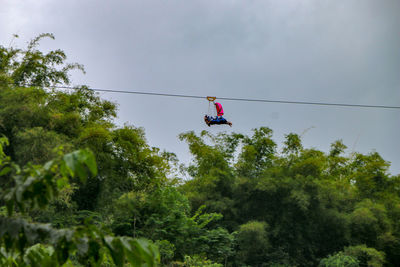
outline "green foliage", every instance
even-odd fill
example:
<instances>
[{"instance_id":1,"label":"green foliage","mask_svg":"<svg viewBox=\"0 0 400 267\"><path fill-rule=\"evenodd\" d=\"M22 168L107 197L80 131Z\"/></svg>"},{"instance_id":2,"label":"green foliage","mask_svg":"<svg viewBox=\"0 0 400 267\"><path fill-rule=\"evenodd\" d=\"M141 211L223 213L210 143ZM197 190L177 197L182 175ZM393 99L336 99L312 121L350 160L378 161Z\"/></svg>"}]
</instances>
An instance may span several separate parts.
<instances>
[{"instance_id":1,"label":"green foliage","mask_svg":"<svg viewBox=\"0 0 400 267\"><path fill-rule=\"evenodd\" d=\"M0 216L0 263L9 265L22 266L26 265L33 266L56 266L64 264L71 256L77 255L80 263L95 265L102 262L103 258L100 251L109 254L116 266L123 266L126 260L133 266L153 266L160 260L157 248L145 240L122 237L116 237L104 235L104 230L91 225L87 225L68 229L57 230L46 224L31 223L24 219L11 217L16 207L20 213L24 214L28 211L36 209L45 209L58 194L60 188L67 184L69 177L77 176L84 182L89 174L96 175L97 171L96 163L93 154L88 150L79 150L65 155L60 159L48 162L43 166L28 166L22 169L15 165L11 165L15 170L16 175L13 177L15 186L5 191L2 196L7 208L8 217ZM0 159L3 164L8 160L1 148ZM35 245L39 243L47 243L48 247ZM3 138L3 143L7 142Z\"/></svg>"},{"instance_id":2,"label":"green foliage","mask_svg":"<svg viewBox=\"0 0 400 267\"><path fill-rule=\"evenodd\" d=\"M185 256L184 261L185 262L174 262L173 266L191 267L221 267L224 265L215 263L203 257L196 255L193 256Z\"/></svg>"},{"instance_id":3,"label":"green foliage","mask_svg":"<svg viewBox=\"0 0 400 267\"><path fill-rule=\"evenodd\" d=\"M45 246L41 244L36 244L26 250L24 257L24 263L28 265L29 266L35 267L39 267L43 266L44 267L48 266L48 267L57 265L57 261L56 260L53 256L55 251L53 247L49 246Z\"/></svg>"},{"instance_id":4,"label":"green foliage","mask_svg":"<svg viewBox=\"0 0 400 267\"><path fill-rule=\"evenodd\" d=\"M143 129L127 126L118 129L112 120L116 117L116 104L100 99L95 93L84 86L69 92L42 88L54 85L70 84L69 72L75 68L82 69L79 64L67 64L64 52L57 50L44 53L37 48L41 38L55 38L50 34L42 34L30 42L26 49L19 49L0 47L0 81L3 81L0 92L0 132L7 136L10 142L5 152L12 157L17 164L24 165L29 163L38 164L43 164L58 155L58 148L62 146L62 151L67 153L80 148L89 148L94 152L97 162L101 162L98 175L92 177L85 183L75 180L76 186L72 197L74 204L70 211L79 210L94 210L106 213L110 207L112 200L131 190L151 190L168 182L166 178L167 174L170 170L170 163L174 158L171 153L161 153L158 149L149 147L145 139ZM12 183L11 177L4 177L0 182L3 188L11 187Z\"/></svg>"},{"instance_id":5,"label":"green foliage","mask_svg":"<svg viewBox=\"0 0 400 267\"><path fill-rule=\"evenodd\" d=\"M292 266L310 266L317 265L321 258L325 258L347 246L365 244L384 252L392 264L397 262L400 249L399 206L398 178L389 176L387 172L388 164L375 152L367 155L353 154L347 157L343 155L346 147L341 141L334 142L329 153L303 147L298 134L287 134L283 154L278 154L275 149L275 143L271 140L272 132L267 128L255 129L252 137L236 134L219 134L215 136L203 132L199 137L192 132L181 135L181 139L186 141L194 157L192 165L188 167L188 173L193 177L180 188L188 197L193 207L207 206L208 211L220 211L224 217L221 224L231 231L237 231L235 254L239 256L228 259L234 264ZM352 255L338 256L345 261ZM229 183L225 187L221 179ZM269 225L263 231L261 225ZM247 225L252 231L245 229Z\"/></svg>"},{"instance_id":6,"label":"green foliage","mask_svg":"<svg viewBox=\"0 0 400 267\"><path fill-rule=\"evenodd\" d=\"M266 127L260 127L262 128L252 130L255 132L251 138L246 136L243 137L243 143L242 150L239 156L236 166L237 171L239 176L250 177L254 177L258 175L266 168L271 166L274 158L274 154L276 151L276 145L272 138L272 130Z\"/></svg>"},{"instance_id":7,"label":"green foliage","mask_svg":"<svg viewBox=\"0 0 400 267\"><path fill-rule=\"evenodd\" d=\"M66 147L70 146L63 135L60 135L53 131L48 131L41 127L33 127L16 133L15 140L14 139L15 147L15 157L19 159L20 162L25 163L30 162L36 164L40 164L43 160L48 161L57 156L57 152L54 148L60 145L60 144L64 144Z\"/></svg>"},{"instance_id":8,"label":"green foliage","mask_svg":"<svg viewBox=\"0 0 400 267\"><path fill-rule=\"evenodd\" d=\"M331 144L331 149L329 153L329 155L327 159L329 166L329 172L332 176L334 178L341 178L348 174L348 170L346 169L346 165L348 162L350 160L342 155L346 148L347 148L340 139Z\"/></svg>"},{"instance_id":9,"label":"green foliage","mask_svg":"<svg viewBox=\"0 0 400 267\"><path fill-rule=\"evenodd\" d=\"M49 161L43 166L32 166L21 169L16 166L15 169L16 175L13 177L15 186L9 189L4 192L4 199L9 216L11 216L16 206L21 213L25 213L26 209L32 210L36 208L45 209L54 198L58 196L59 188L62 188L68 181L69 176L74 177L76 173L81 180L85 180L88 174L86 166L94 176L96 175L97 169L93 154L88 150L79 150L65 155L61 160Z\"/></svg>"},{"instance_id":10,"label":"green foliage","mask_svg":"<svg viewBox=\"0 0 400 267\"><path fill-rule=\"evenodd\" d=\"M146 264L152 267L158 260L158 253L157 248L144 240L133 239L125 237L118 238L104 235L102 230L92 226L84 226L71 229L55 230L48 225L42 224L29 223L22 219L15 219L0 217L0 224L1 228L0 237L1 242L4 246L5 252L17 252L18 257L14 258L15 261L25 262L27 257L31 263L27 265L40 266L48 262L56 265L65 263L71 255L78 255L80 263L84 264L88 263L95 265L102 262L104 256L99 252L104 248L102 253L109 253L117 266L123 266L126 260L132 264L141 263L133 266L143 266L140 264ZM47 243L49 250L31 250L31 246L38 243Z\"/></svg>"},{"instance_id":11,"label":"green foliage","mask_svg":"<svg viewBox=\"0 0 400 267\"><path fill-rule=\"evenodd\" d=\"M148 193L139 193L131 192L123 195L120 199L115 202L111 227L115 233L119 235L142 236L154 240L160 240L155 243L160 245L162 260L165 264L174 259L182 259L184 255L191 255L205 253L212 261L222 262L233 253L232 249L233 243L233 236L224 229L219 227L211 227L221 216L217 214L204 213L202 209L198 210L194 216L190 217L190 207L187 198L172 187L167 187Z\"/></svg>"},{"instance_id":12,"label":"green foliage","mask_svg":"<svg viewBox=\"0 0 400 267\"><path fill-rule=\"evenodd\" d=\"M233 203L232 198L234 182L234 174L229 162L233 156L231 151L232 146L224 143L230 140L235 140L233 147L237 145L237 141L239 137L229 138L224 138L222 135L218 136L212 136L203 131L201 137L196 136L194 132L190 132L180 135L180 139L185 141L189 144L189 148L194 156L194 162L188 167L188 171L195 179L186 182L181 189L186 194L190 201L194 211L205 205L208 212L216 212L221 213L224 217L222 222L225 227L229 227L231 224L230 220L233 214ZM214 145L207 145L203 137L207 137L217 143ZM227 153L226 147L229 148Z\"/></svg>"},{"instance_id":13,"label":"green foliage","mask_svg":"<svg viewBox=\"0 0 400 267\"><path fill-rule=\"evenodd\" d=\"M359 265L361 266L380 267L384 265L385 261L385 253L383 252L377 251L376 249L367 247L366 245L357 245L359 246L354 246L346 247L344 250L344 254L351 256L355 258L359 261Z\"/></svg>"},{"instance_id":14,"label":"green foliage","mask_svg":"<svg viewBox=\"0 0 400 267\"><path fill-rule=\"evenodd\" d=\"M293 154L297 155L303 148L301 142L300 136L296 134L292 133L285 136L286 138L285 143L284 141L285 146L283 149L283 153L288 154Z\"/></svg>"},{"instance_id":15,"label":"green foliage","mask_svg":"<svg viewBox=\"0 0 400 267\"><path fill-rule=\"evenodd\" d=\"M267 231L268 225L264 222L251 221L241 226L240 227L237 234L237 241L238 248L236 256L238 261L251 266L260 266L267 261L268 250L270 249L270 244Z\"/></svg>"},{"instance_id":16,"label":"green foliage","mask_svg":"<svg viewBox=\"0 0 400 267\"><path fill-rule=\"evenodd\" d=\"M333 255L323 259L320 262L319 267L359 267L359 263L357 259L357 258L350 256L346 255L342 252L340 252Z\"/></svg>"},{"instance_id":17,"label":"green foliage","mask_svg":"<svg viewBox=\"0 0 400 267\"><path fill-rule=\"evenodd\" d=\"M155 243L158 246L161 258L161 263L164 265L166 265L173 260L175 252L175 246L168 241L166 240L160 240Z\"/></svg>"},{"instance_id":18,"label":"green foliage","mask_svg":"<svg viewBox=\"0 0 400 267\"><path fill-rule=\"evenodd\" d=\"M75 63L65 64L66 56L62 50L55 50L51 51L46 54L36 49L41 39L46 38L54 39L54 35L49 33L44 33L31 40L26 50L16 49L12 48L8 49L4 47L0 46L0 72L3 76L7 75L8 80L19 86L27 84L33 86L48 86L63 83L69 84L70 80L68 74L68 70L78 69L84 72L84 69L82 65Z\"/></svg>"},{"instance_id":19,"label":"green foliage","mask_svg":"<svg viewBox=\"0 0 400 267\"><path fill-rule=\"evenodd\" d=\"M366 199L361 202L357 204L350 218L351 224L352 241L356 244L366 244L369 246L377 246L378 237L389 231L390 231L390 223L387 217L385 208L383 205L374 203L368 199Z\"/></svg>"}]
</instances>

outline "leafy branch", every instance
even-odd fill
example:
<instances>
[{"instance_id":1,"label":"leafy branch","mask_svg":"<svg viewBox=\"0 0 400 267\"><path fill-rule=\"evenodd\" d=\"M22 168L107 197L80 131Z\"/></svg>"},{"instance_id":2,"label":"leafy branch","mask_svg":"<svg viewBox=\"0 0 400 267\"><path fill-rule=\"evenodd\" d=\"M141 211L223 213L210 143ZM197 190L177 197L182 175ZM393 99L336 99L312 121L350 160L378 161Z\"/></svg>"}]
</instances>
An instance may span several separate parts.
<instances>
[{"instance_id":1,"label":"leafy branch","mask_svg":"<svg viewBox=\"0 0 400 267\"><path fill-rule=\"evenodd\" d=\"M97 168L94 156L90 150L79 150L65 155L59 159L50 161L42 166L28 166L22 169L16 165L10 163L10 159L3 153L3 145L7 145L7 139L3 138L0 141L0 165L1 175L12 175L15 186L3 192L1 199L6 204L7 216L0 216L0 263L21 266L41 266L47 262L51 262L49 266L62 265L72 257L76 257L81 264L97 266L105 260L106 255L109 255L116 266L123 266L127 260L132 266L155 266L159 261L159 255L157 247L146 240L126 237L115 237L104 234L104 230L89 224L68 229L54 229L48 224L41 224L29 222L24 219L12 217L16 208L23 215L35 209L45 209L58 195L61 189L68 183L69 179L77 177L84 183L88 176L97 174ZM49 253L50 249L31 249L37 243L46 244L52 248L53 253Z\"/></svg>"}]
</instances>

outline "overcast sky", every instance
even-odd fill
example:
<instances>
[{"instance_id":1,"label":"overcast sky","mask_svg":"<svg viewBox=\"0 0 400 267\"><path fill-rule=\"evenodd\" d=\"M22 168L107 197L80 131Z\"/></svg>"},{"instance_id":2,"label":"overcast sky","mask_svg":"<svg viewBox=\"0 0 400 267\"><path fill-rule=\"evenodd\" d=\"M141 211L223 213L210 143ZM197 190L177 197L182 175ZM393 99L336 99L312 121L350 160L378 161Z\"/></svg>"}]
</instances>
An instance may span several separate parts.
<instances>
[{"instance_id":1,"label":"overcast sky","mask_svg":"<svg viewBox=\"0 0 400 267\"><path fill-rule=\"evenodd\" d=\"M40 44L43 49L63 49L67 54L69 62L78 62L84 65L88 74L72 73L74 84L85 84L91 87L176 94L280 100L400 106L400 0L323 0L225 1L197 0L129 1L83 0L53 1L47 0L0 0L0 45L24 47L29 40L41 33L52 32L57 40L45 40ZM303 145L308 148L313 147L327 152L334 141L340 139L348 146L347 154L355 151L366 153L377 151L388 161L392 162L391 174L400 174L400 110L391 110L222 101L227 119L233 121L233 127L223 126L206 127L202 118L208 107L207 100L101 93L101 97L115 101L119 107L118 125L126 123L144 128L150 145L176 153L181 161L189 162L188 146L177 139L177 134L191 130L198 132L207 129L214 133L222 131L251 134L251 129L262 126L270 127L274 132L274 140L281 145L285 134L293 132L303 135ZM17 34L21 37L13 41L12 34Z\"/></svg>"}]
</instances>

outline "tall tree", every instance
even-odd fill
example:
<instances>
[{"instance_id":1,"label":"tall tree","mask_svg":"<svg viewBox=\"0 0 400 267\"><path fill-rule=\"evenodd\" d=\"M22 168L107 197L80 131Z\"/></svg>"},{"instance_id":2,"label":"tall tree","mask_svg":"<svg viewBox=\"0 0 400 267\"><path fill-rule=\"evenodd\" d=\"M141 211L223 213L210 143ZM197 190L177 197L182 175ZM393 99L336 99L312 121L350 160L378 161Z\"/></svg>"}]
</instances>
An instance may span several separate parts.
<instances>
[{"instance_id":1,"label":"tall tree","mask_svg":"<svg viewBox=\"0 0 400 267\"><path fill-rule=\"evenodd\" d=\"M57 155L59 147L65 152L81 148L90 148L95 154L97 162L101 162L98 175L84 184L77 181L73 198L79 210L106 210L114 198L118 198L121 194L134 190L150 190L167 182L166 175L170 169L169 158L157 149L149 147L145 139L143 129L127 126L119 128L113 123L116 113L116 105L106 100L102 100L91 90L84 86L68 92L48 87L70 84L69 71L79 69L83 71L83 67L79 64L73 63L66 63L66 54L60 50L56 50L44 53L37 49L39 42L42 38L54 38L53 34L42 34L31 41L26 49L19 49L0 47L0 72L2 81L0 91L0 132L8 137L11 145L6 148L6 152L19 164L42 164ZM10 182L9 178L3 178L0 184L5 185Z\"/></svg>"}]
</instances>

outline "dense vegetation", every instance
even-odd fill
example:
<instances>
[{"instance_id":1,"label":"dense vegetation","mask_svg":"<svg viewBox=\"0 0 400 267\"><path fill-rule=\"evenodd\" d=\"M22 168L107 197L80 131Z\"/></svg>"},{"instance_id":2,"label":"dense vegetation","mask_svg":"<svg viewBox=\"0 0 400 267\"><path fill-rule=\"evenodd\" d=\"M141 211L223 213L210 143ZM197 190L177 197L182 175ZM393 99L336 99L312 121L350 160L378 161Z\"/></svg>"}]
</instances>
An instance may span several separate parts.
<instances>
[{"instance_id":1,"label":"dense vegetation","mask_svg":"<svg viewBox=\"0 0 400 267\"><path fill-rule=\"evenodd\" d=\"M119 127L112 122L117 113L115 104L101 99L83 85L79 90L67 91L51 89L52 85L70 84L68 72L73 69L84 69L78 64L65 64L66 56L59 50L43 53L37 49L39 39L53 35L44 34L33 40L25 50L0 47L0 131L2 135L0 150L0 266L11 266L124 266L149 266L159 264L169 266L397 266L400 262L400 176L391 176L388 172L389 165L376 151L366 155L357 153L345 155L346 147L341 141L334 142L328 152L304 148L298 135L288 133L282 151L278 151L277 145L272 139L272 130L266 127L255 128L251 137L237 133L212 135L205 131L198 134L191 132L180 134L180 140L186 141L193 156L192 164L180 169L192 178L185 180L179 179L178 163L174 154L161 151L148 145L142 129L131 126Z\"/></svg>"}]
</instances>

